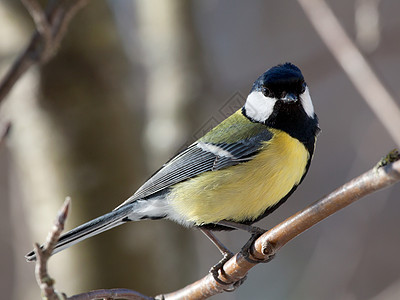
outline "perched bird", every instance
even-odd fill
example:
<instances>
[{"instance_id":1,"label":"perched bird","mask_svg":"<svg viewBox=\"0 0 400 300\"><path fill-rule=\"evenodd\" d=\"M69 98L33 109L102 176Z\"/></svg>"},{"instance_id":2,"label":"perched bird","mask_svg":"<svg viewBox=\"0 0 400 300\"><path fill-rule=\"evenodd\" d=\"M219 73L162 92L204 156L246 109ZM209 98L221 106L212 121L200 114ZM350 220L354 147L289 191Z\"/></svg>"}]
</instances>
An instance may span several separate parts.
<instances>
[{"instance_id":1,"label":"perched bird","mask_svg":"<svg viewBox=\"0 0 400 300\"><path fill-rule=\"evenodd\" d=\"M188 227L199 227L217 246L224 253L228 252L212 234L210 230L233 229L237 228L247 230L253 233L257 232L251 224L266 216L287 200L304 178L309 168L313 154L317 135L319 131L318 120L314 110L307 85L299 68L289 62L269 69L255 81L243 107L166 163L127 200L111 212L90 221L62 235L54 250L53 254L71 246L85 239L130 221L138 221L146 219L168 219ZM35 254L32 252L26 255L27 260L35 260Z\"/></svg>"}]
</instances>

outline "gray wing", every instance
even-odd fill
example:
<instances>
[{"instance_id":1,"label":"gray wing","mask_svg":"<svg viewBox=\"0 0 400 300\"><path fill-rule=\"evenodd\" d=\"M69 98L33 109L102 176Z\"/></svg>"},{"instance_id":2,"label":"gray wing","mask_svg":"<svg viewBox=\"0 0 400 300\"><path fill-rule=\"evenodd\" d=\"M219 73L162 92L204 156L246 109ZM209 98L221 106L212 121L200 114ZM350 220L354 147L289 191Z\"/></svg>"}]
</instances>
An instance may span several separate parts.
<instances>
[{"instance_id":1,"label":"gray wing","mask_svg":"<svg viewBox=\"0 0 400 300\"><path fill-rule=\"evenodd\" d=\"M204 172L218 170L250 160L255 156L262 146L262 142L270 140L272 136L271 132L266 130L250 138L241 140L233 143L217 143L219 144L207 143L198 141L174 157L168 162L140 187L134 195L122 204L123 205L147 197L168 187L196 176Z\"/></svg>"}]
</instances>

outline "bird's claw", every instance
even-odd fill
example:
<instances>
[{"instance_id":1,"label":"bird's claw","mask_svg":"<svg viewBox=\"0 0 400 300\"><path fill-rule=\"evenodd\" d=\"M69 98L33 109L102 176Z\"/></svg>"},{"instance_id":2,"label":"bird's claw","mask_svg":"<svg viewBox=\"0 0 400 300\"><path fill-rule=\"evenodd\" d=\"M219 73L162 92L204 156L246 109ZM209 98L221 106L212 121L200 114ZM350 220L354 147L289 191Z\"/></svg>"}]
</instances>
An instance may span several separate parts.
<instances>
[{"instance_id":1,"label":"bird's claw","mask_svg":"<svg viewBox=\"0 0 400 300\"><path fill-rule=\"evenodd\" d=\"M273 252L270 244L268 242L266 247L270 249L265 249L264 253L272 253L274 254L267 255L269 256L265 259L254 259L254 255L252 254L251 249L253 244L260 236L266 232L267 231L257 227L255 227L254 226L255 230L254 232L250 238L242 248L240 252L245 259L249 262L254 264L263 263L267 263L273 259L275 255Z\"/></svg>"},{"instance_id":2,"label":"bird's claw","mask_svg":"<svg viewBox=\"0 0 400 300\"><path fill-rule=\"evenodd\" d=\"M222 285L226 286L225 291L230 292L234 291L237 288L244 282L247 277L245 277L235 282L226 282L220 279L219 276L219 270L223 275L224 273L223 266L229 259L233 257L233 253L231 252L225 252L222 259L210 269L210 272L215 280L217 282Z\"/></svg>"},{"instance_id":3,"label":"bird's claw","mask_svg":"<svg viewBox=\"0 0 400 300\"><path fill-rule=\"evenodd\" d=\"M223 266L232 256L233 258L233 253L231 252L226 252L223 254L223 258L216 264L212 267L211 268L209 272L213 275L214 279L220 284L225 285L231 285L231 283L229 283L222 281L219 277L219 271L220 269L222 274L223 272Z\"/></svg>"},{"instance_id":4,"label":"bird's claw","mask_svg":"<svg viewBox=\"0 0 400 300\"><path fill-rule=\"evenodd\" d=\"M254 239L253 241L255 240L267 231L267 230L264 229L256 226L251 226L251 230L249 231L252 235L250 239Z\"/></svg>"},{"instance_id":5,"label":"bird's claw","mask_svg":"<svg viewBox=\"0 0 400 300\"><path fill-rule=\"evenodd\" d=\"M247 274L246 276L235 282L228 284L229 286L224 289L224 291L228 292L232 292L236 290L247 278ZM227 285L227 283L224 284Z\"/></svg>"}]
</instances>

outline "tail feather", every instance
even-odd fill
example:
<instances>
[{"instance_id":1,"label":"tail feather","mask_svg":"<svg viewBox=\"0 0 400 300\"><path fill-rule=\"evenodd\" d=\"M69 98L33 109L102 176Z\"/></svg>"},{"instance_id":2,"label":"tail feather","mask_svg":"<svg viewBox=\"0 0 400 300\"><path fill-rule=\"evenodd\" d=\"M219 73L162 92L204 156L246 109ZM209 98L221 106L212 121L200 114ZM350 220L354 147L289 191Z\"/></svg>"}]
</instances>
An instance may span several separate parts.
<instances>
[{"instance_id":1,"label":"tail feather","mask_svg":"<svg viewBox=\"0 0 400 300\"><path fill-rule=\"evenodd\" d=\"M81 241L105 231L125 223L129 220L128 216L132 213L135 205L135 203L131 203L131 204L123 206L118 209L97 218L77 227L66 233L61 236L59 240L52 253L52 255L65 249ZM25 256L28 261L36 261L36 256L33 250Z\"/></svg>"}]
</instances>

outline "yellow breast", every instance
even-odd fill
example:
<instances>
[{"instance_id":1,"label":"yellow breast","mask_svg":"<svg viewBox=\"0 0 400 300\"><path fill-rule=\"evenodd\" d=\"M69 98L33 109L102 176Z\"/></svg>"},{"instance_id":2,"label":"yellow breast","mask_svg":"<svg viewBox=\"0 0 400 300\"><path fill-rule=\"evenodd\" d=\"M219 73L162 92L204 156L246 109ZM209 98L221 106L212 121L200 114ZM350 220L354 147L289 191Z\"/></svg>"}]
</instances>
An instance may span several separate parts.
<instances>
[{"instance_id":1,"label":"yellow breast","mask_svg":"<svg viewBox=\"0 0 400 300\"><path fill-rule=\"evenodd\" d=\"M310 155L302 143L280 130L270 129L274 136L271 140L266 142L255 158L248 162L217 171L203 173L197 177L175 185L171 191L170 204L173 208L183 219L198 225L217 222L223 220L230 220L235 221L254 220L258 217L269 207L277 203L291 190L293 186L298 184L304 173Z\"/></svg>"}]
</instances>

